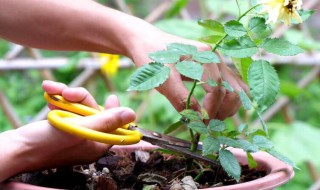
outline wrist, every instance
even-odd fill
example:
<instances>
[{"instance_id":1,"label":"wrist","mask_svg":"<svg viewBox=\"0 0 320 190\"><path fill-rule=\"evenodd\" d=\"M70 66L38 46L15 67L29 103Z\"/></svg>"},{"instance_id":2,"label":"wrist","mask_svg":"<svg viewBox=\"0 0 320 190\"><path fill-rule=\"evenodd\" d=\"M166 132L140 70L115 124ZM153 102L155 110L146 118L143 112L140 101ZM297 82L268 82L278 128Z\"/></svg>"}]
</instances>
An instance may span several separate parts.
<instances>
[{"instance_id":1,"label":"wrist","mask_svg":"<svg viewBox=\"0 0 320 190\"><path fill-rule=\"evenodd\" d=\"M5 180L11 177L24 171L26 171L28 164L29 166L31 161L32 162L33 158L28 155L29 149L24 142L24 138L22 138L17 132L16 134L16 130L9 130L11 131L7 131L0 134L0 152L2 156L0 158L0 182Z\"/></svg>"}]
</instances>

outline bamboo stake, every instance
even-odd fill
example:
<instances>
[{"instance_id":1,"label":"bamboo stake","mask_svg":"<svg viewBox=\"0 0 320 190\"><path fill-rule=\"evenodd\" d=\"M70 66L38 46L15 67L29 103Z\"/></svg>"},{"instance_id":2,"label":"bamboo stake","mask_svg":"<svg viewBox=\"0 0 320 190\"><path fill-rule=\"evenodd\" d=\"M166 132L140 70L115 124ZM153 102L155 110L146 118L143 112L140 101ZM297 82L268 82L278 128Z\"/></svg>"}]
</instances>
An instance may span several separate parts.
<instances>
[{"instance_id":1,"label":"bamboo stake","mask_svg":"<svg viewBox=\"0 0 320 190\"><path fill-rule=\"evenodd\" d=\"M166 11L170 8L171 2L166 0L166 1L163 2L156 8L146 17L145 18L144 20L150 23L153 23L154 22L161 17L164 13Z\"/></svg>"},{"instance_id":2,"label":"bamboo stake","mask_svg":"<svg viewBox=\"0 0 320 190\"><path fill-rule=\"evenodd\" d=\"M0 103L2 108L4 112L4 113L9 120L9 121L14 129L19 128L22 124L22 123L18 116L15 112L13 107L10 103L5 94L1 91L0 92Z\"/></svg>"}]
</instances>

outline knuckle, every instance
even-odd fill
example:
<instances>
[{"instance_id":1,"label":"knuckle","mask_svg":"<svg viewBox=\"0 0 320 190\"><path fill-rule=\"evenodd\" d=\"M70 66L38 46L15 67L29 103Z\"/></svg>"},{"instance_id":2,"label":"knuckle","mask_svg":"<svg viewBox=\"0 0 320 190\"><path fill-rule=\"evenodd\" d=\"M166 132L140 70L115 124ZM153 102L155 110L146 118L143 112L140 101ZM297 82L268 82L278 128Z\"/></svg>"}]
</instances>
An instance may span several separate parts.
<instances>
[{"instance_id":1,"label":"knuckle","mask_svg":"<svg viewBox=\"0 0 320 190\"><path fill-rule=\"evenodd\" d=\"M120 127L121 123L121 119L120 119L116 117L108 117L104 122L102 128L103 126L103 131L112 131L119 127Z\"/></svg>"},{"instance_id":2,"label":"knuckle","mask_svg":"<svg viewBox=\"0 0 320 190\"><path fill-rule=\"evenodd\" d=\"M186 97L185 99L183 98L181 99L179 99L177 106L177 110L179 111L183 111L181 110L185 109L186 105Z\"/></svg>"},{"instance_id":3,"label":"knuckle","mask_svg":"<svg viewBox=\"0 0 320 190\"><path fill-rule=\"evenodd\" d=\"M83 87L77 87L77 90L82 93L85 94L89 93L88 92L88 90Z\"/></svg>"}]
</instances>

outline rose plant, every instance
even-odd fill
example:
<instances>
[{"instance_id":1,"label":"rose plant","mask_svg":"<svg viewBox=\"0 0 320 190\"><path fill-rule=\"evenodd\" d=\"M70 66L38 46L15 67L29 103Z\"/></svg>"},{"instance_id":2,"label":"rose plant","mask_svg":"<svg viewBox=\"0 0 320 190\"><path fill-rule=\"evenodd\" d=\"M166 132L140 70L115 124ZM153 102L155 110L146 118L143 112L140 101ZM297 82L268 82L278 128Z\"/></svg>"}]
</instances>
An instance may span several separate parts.
<instances>
[{"instance_id":1,"label":"rose plant","mask_svg":"<svg viewBox=\"0 0 320 190\"><path fill-rule=\"evenodd\" d=\"M150 53L148 57L154 61L137 69L130 79L129 91L138 91L149 90L158 87L168 79L170 72L170 68L174 67L179 73L192 81L190 92L186 101L186 108L180 112L181 119L167 128L165 132L171 132L184 125L188 127L192 144L191 150L195 152L200 139L203 139L202 155L218 161L226 172L237 181L240 181L241 168L236 158L228 148L232 147L242 149L246 152L249 165L253 169L257 165L251 154L258 151L265 151L282 161L292 166L297 167L290 159L276 151L274 145L268 138L268 127L263 119L262 114L275 100L280 88L280 81L277 73L271 63L261 58L262 53L270 53L282 56L293 56L305 51L301 48L284 39L271 37L274 25L278 22L283 22L288 25L301 23L311 16L314 11L301 9L302 0L264 0L253 2L251 8L241 13L238 1L234 0L239 12L238 18L224 23L211 19L199 20L198 24L211 31L212 35L203 37L198 40L212 45L212 51L198 51L196 47L191 45L178 43L168 44L167 49ZM190 109L190 101L195 89L204 84L214 87L221 86L231 93L237 93L244 109L255 113L261 122L262 129L253 128L249 123L243 123L234 130L227 128L224 121L216 119L209 120L208 113L202 109L201 113ZM238 90L233 89L227 80L222 76L222 81L216 81L212 78L203 78L203 74L208 71L202 67L207 64L223 64L224 60L218 52L231 59L240 76L248 85L251 91L247 93L244 89Z\"/></svg>"}]
</instances>

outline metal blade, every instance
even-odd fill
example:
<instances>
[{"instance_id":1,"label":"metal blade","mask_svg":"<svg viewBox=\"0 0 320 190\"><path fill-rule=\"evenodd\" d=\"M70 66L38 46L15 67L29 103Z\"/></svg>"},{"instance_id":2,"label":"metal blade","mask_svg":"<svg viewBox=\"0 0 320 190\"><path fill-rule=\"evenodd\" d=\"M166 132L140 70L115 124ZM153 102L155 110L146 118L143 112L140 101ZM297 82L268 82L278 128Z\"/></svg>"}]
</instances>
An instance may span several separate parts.
<instances>
[{"instance_id":1,"label":"metal blade","mask_svg":"<svg viewBox=\"0 0 320 190\"><path fill-rule=\"evenodd\" d=\"M191 142L174 137L166 135L152 131L147 130L136 127L135 128L134 130L136 130L140 131L143 135L142 140L146 141L154 145L182 154L187 157L189 158L193 158L207 163L213 165L220 165L218 162L206 157L202 156L202 155L195 152L190 151L191 143ZM198 145L197 150L202 150L202 144Z\"/></svg>"},{"instance_id":2,"label":"metal blade","mask_svg":"<svg viewBox=\"0 0 320 190\"><path fill-rule=\"evenodd\" d=\"M191 147L191 142L182 139L167 135L156 132L143 129L139 128L134 129L137 130L143 134L143 140L148 142L154 145L162 146L164 144L175 145L173 146L189 148ZM197 150L202 150L202 145L198 145Z\"/></svg>"}]
</instances>

